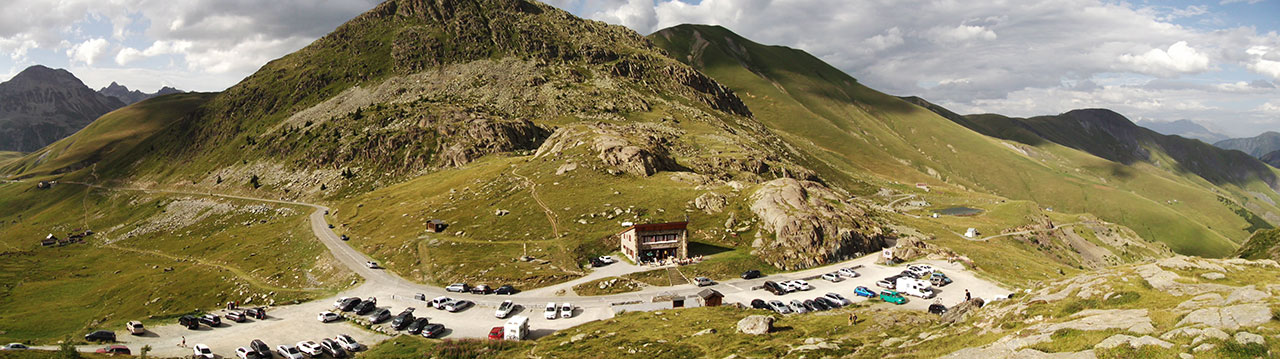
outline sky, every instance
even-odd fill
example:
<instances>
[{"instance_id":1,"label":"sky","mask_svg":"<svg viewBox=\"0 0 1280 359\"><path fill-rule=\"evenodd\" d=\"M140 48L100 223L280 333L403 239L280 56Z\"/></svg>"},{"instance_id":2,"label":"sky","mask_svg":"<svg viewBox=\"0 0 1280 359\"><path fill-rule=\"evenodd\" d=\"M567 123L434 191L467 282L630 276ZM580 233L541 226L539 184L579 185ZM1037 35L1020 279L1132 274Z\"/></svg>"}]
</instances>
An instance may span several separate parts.
<instances>
[{"instance_id":1,"label":"sky","mask_svg":"<svg viewBox=\"0 0 1280 359\"><path fill-rule=\"evenodd\" d=\"M1040 0L958 1L954 0L546 0L551 4L583 17L625 26L643 34L683 23L722 25L756 42L802 49L845 71L868 86L895 95L918 95L960 113L996 113L1022 117L1060 113L1079 108L1110 108L1135 120L1169 121L1188 118L1231 136L1250 136L1280 127L1280 0L1160 1ZM267 62L302 47L376 4L376 0L9 0L0 6L0 54L0 79L7 79L34 63L69 70L95 89L115 81L131 88L151 92L162 86L201 91L217 91L231 86Z\"/></svg>"}]
</instances>

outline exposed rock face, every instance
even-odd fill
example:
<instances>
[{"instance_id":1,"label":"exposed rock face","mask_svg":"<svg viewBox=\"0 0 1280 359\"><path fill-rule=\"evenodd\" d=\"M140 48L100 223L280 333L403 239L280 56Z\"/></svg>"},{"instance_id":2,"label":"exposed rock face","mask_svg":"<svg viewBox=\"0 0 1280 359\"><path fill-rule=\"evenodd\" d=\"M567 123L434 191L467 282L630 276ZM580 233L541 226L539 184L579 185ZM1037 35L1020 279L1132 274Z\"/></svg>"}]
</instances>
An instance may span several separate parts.
<instances>
[{"instance_id":1,"label":"exposed rock face","mask_svg":"<svg viewBox=\"0 0 1280 359\"><path fill-rule=\"evenodd\" d=\"M782 178L766 182L752 197L751 210L759 217L763 230L774 235L774 240L757 249L761 258L780 268L791 270L810 267L848 258L859 252L865 253L881 249L885 246L881 228L872 222L865 210L845 201L833 191L819 183L788 178Z\"/></svg>"},{"instance_id":2,"label":"exposed rock face","mask_svg":"<svg viewBox=\"0 0 1280 359\"><path fill-rule=\"evenodd\" d=\"M1257 327L1270 321L1272 315L1269 307L1263 304L1243 304L1225 307L1204 308L1193 311L1180 321L1176 326L1195 325L1202 325L1229 330Z\"/></svg>"},{"instance_id":3,"label":"exposed rock face","mask_svg":"<svg viewBox=\"0 0 1280 359\"><path fill-rule=\"evenodd\" d=\"M637 176L649 176L661 171L682 169L668 153L667 148L669 144L661 131L642 128L635 126L619 126L601 123L584 127L567 127L558 129L536 150L535 157L552 156L559 156L567 152L586 148L605 166L609 168L609 173L625 173Z\"/></svg>"},{"instance_id":4,"label":"exposed rock face","mask_svg":"<svg viewBox=\"0 0 1280 359\"><path fill-rule=\"evenodd\" d=\"M761 335L769 333L772 329L772 325L775 319L771 316L757 315L752 315L740 320L737 324L737 330L742 333L752 335Z\"/></svg>"},{"instance_id":5,"label":"exposed rock face","mask_svg":"<svg viewBox=\"0 0 1280 359\"><path fill-rule=\"evenodd\" d=\"M696 208L703 210L708 214L715 214L721 212L727 204L726 198L722 195L712 192L708 192L696 198L695 203ZM725 227L733 227L728 225Z\"/></svg>"},{"instance_id":6,"label":"exposed rock face","mask_svg":"<svg viewBox=\"0 0 1280 359\"><path fill-rule=\"evenodd\" d=\"M1105 349L1114 348L1123 345L1127 345L1133 348L1138 348L1151 345L1158 346L1164 348L1171 348L1174 344L1149 336L1135 337L1122 334L1116 334L1093 346L1099 349Z\"/></svg>"},{"instance_id":7,"label":"exposed rock face","mask_svg":"<svg viewBox=\"0 0 1280 359\"><path fill-rule=\"evenodd\" d=\"M593 148L599 153L598 158L605 164L619 169L624 172L638 176L649 176L661 170L675 168L674 160L670 159L662 146L647 146L643 147L634 145L624 137L606 133L602 133L594 139Z\"/></svg>"},{"instance_id":8,"label":"exposed rock face","mask_svg":"<svg viewBox=\"0 0 1280 359\"><path fill-rule=\"evenodd\" d=\"M973 311L983 306L984 302L982 298L974 298L970 300L962 302L948 309L940 319L945 323L954 323L965 320L967 318L971 315Z\"/></svg>"},{"instance_id":9,"label":"exposed rock face","mask_svg":"<svg viewBox=\"0 0 1280 359\"><path fill-rule=\"evenodd\" d=\"M37 65L26 69L8 81L0 84L0 150L27 152L34 151L78 131L102 115L125 105L120 101L97 93L83 84L80 80L66 70L56 70Z\"/></svg>"},{"instance_id":10,"label":"exposed rock face","mask_svg":"<svg viewBox=\"0 0 1280 359\"><path fill-rule=\"evenodd\" d=\"M111 84L97 91L100 94L115 98L128 105L158 96L177 93L182 93L182 91L168 86L163 87L154 93L145 93L138 90L132 90L113 81Z\"/></svg>"},{"instance_id":11,"label":"exposed rock face","mask_svg":"<svg viewBox=\"0 0 1280 359\"><path fill-rule=\"evenodd\" d=\"M440 151L443 164L449 166L460 166L468 163L484 155L523 149L530 150L537 148L547 138L549 131L538 126L527 120L502 120L476 119L464 123L459 126L441 126L436 129L448 141L441 141L448 144Z\"/></svg>"}]
</instances>

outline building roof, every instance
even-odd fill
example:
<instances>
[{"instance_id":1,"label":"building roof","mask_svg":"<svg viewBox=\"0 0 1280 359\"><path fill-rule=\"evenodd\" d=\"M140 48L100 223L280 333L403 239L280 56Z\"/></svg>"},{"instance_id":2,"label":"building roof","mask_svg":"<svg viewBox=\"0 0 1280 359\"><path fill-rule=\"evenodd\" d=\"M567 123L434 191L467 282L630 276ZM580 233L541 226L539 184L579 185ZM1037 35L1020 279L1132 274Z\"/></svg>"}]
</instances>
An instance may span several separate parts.
<instances>
[{"instance_id":1,"label":"building roof","mask_svg":"<svg viewBox=\"0 0 1280 359\"><path fill-rule=\"evenodd\" d=\"M687 228L688 222L669 222L665 223L650 223L633 225L623 230L622 233L633 229L639 231L652 231L675 230L683 230Z\"/></svg>"},{"instance_id":2,"label":"building roof","mask_svg":"<svg viewBox=\"0 0 1280 359\"><path fill-rule=\"evenodd\" d=\"M444 221L439 219L432 219L428 221L427 222L427 223L438 224L444 224Z\"/></svg>"},{"instance_id":3,"label":"building roof","mask_svg":"<svg viewBox=\"0 0 1280 359\"><path fill-rule=\"evenodd\" d=\"M719 297L724 298L723 294L711 288L707 288L702 290L697 293L698 296L704 299L708 299L713 297Z\"/></svg>"}]
</instances>

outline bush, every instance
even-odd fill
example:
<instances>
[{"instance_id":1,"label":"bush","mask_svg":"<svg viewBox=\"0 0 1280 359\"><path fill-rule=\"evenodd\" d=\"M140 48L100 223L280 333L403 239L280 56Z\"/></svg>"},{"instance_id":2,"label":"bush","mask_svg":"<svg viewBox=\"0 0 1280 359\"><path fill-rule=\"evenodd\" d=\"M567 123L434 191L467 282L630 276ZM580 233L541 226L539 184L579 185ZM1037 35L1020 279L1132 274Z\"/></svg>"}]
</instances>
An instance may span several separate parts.
<instances>
[{"instance_id":1,"label":"bush","mask_svg":"<svg viewBox=\"0 0 1280 359\"><path fill-rule=\"evenodd\" d=\"M57 358L62 359L78 359L81 357L80 354L75 347L70 337L66 337L59 346L59 349L57 353Z\"/></svg>"},{"instance_id":2,"label":"bush","mask_svg":"<svg viewBox=\"0 0 1280 359\"><path fill-rule=\"evenodd\" d=\"M497 358L501 352L514 346L513 342L473 339L464 339L460 340L446 340L442 341L427 353L426 357L431 358L446 359Z\"/></svg>"}]
</instances>

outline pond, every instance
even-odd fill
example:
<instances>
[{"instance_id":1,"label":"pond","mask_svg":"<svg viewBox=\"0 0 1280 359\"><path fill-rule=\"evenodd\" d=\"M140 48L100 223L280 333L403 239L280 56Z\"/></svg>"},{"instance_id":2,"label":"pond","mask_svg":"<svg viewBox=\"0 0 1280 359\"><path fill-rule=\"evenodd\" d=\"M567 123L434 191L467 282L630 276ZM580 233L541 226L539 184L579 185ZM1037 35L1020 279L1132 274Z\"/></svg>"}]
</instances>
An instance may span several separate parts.
<instances>
[{"instance_id":1,"label":"pond","mask_svg":"<svg viewBox=\"0 0 1280 359\"><path fill-rule=\"evenodd\" d=\"M974 208L966 207L952 207L949 208L938 210L935 212L941 215L958 216L969 216L976 215L984 211L983 210Z\"/></svg>"}]
</instances>

